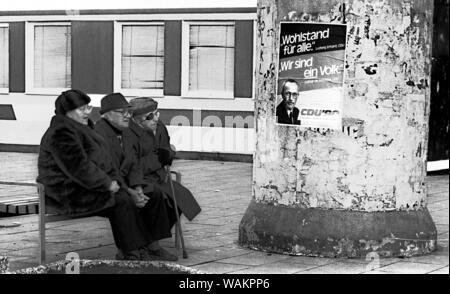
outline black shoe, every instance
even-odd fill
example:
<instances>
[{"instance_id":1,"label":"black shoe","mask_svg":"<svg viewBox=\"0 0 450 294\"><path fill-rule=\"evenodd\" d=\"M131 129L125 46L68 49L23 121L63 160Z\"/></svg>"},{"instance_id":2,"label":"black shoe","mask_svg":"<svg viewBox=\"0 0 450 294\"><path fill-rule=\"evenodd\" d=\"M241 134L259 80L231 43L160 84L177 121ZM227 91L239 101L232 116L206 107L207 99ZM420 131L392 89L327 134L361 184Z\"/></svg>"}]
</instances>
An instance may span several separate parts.
<instances>
[{"instance_id":1,"label":"black shoe","mask_svg":"<svg viewBox=\"0 0 450 294\"><path fill-rule=\"evenodd\" d=\"M134 250L129 252L123 253L123 252L119 250L119 251L116 255L116 259L119 260L142 260L141 257L140 251L138 250Z\"/></svg>"},{"instance_id":2,"label":"black shoe","mask_svg":"<svg viewBox=\"0 0 450 294\"><path fill-rule=\"evenodd\" d=\"M120 250L115 256L116 260L124 260L124 255Z\"/></svg>"},{"instance_id":3,"label":"black shoe","mask_svg":"<svg viewBox=\"0 0 450 294\"><path fill-rule=\"evenodd\" d=\"M178 259L178 257L176 255L172 254L163 248L161 246L159 249L153 250L147 248L146 251L150 256L150 258L153 258L153 260L160 260L173 261L177 261Z\"/></svg>"}]
</instances>

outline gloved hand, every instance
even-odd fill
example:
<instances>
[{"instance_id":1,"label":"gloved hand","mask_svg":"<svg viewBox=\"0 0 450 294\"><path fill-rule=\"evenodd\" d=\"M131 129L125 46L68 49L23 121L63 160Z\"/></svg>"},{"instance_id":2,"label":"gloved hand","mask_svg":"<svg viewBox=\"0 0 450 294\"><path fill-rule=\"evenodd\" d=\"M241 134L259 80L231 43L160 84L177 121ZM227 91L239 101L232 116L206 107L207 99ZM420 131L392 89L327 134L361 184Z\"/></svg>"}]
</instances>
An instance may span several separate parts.
<instances>
[{"instance_id":1,"label":"gloved hand","mask_svg":"<svg viewBox=\"0 0 450 294\"><path fill-rule=\"evenodd\" d=\"M173 159L169 150L162 148L158 148L158 156L159 162L164 166L173 164L172 163Z\"/></svg>"}]
</instances>

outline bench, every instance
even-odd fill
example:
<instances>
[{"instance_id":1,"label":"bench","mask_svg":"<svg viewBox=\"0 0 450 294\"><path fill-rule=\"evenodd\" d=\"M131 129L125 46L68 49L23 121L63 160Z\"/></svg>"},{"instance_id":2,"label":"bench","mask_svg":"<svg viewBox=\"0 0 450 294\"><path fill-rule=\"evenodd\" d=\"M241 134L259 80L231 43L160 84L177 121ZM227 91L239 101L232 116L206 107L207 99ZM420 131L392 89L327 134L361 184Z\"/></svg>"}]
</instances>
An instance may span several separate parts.
<instances>
[{"instance_id":1,"label":"bench","mask_svg":"<svg viewBox=\"0 0 450 294\"><path fill-rule=\"evenodd\" d=\"M65 215L57 214L47 214L45 207L45 188L42 183L36 182L39 201L39 260L39 264L44 264L46 260L46 233L45 235L46 227L46 223L68 220L81 218L92 217L93 216L88 216L74 217ZM180 242L179 231L179 223L177 222L175 226L175 245L178 253L180 247L179 246ZM181 174L175 171L171 171L171 174L175 175L177 182L181 183Z\"/></svg>"},{"instance_id":2,"label":"bench","mask_svg":"<svg viewBox=\"0 0 450 294\"><path fill-rule=\"evenodd\" d=\"M31 189L29 193L27 188L26 191L17 192L13 192L11 196L8 192L6 195L0 195L0 213L17 214L21 215L30 214L34 214L38 213L38 197L31 192ZM36 185L34 183L14 182L10 182L0 181L0 185L5 185L9 186L20 187L20 189L27 187L33 187Z\"/></svg>"},{"instance_id":3,"label":"bench","mask_svg":"<svg viewBox=\"0 0 450 294\"><path fill-rule=\"evenodd\" d=\"M45 189L42 183L37 182L37 187L39 202L39 244L39 264L41 265L45 263L46 257L46 223L54 222L73 219L81 218L83 217L70 217L65 215L57 214L46 214L45 193ZM87 216L82 216L85 217Z\"/></svg>"}]
</instances>

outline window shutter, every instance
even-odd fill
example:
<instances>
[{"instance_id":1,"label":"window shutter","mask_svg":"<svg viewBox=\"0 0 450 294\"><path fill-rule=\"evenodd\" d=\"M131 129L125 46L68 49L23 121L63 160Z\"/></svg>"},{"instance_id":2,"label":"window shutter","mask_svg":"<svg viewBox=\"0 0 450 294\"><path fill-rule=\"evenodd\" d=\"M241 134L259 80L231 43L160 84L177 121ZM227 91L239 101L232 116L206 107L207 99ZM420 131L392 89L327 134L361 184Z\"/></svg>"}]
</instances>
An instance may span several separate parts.
<instances>
[{"instance_id":1,"label":"window shutter","mask_svg":"<svg viewBox=\"0 0 450 294\"><path fill-rule=\"evenodd\" d=\"M9 25L9 93L14 92L25 93L25 22L10 22Z\"/></svg>"},{"instance_id":2,"label":"window shutter","mask_svg":"<svg viewBox=\"0 0 450 294\"><path fill-rule=\"evenodd\" d=\"M104 94L113 92L113 53L114 27L113 22L109 21L72 21L72 87L91 94Z\"/></svg>"},{"instance_id":3,"label":"window shutter","mask_svg":"<svg viewBox=\"0 0 450 294\"><path fill-rule=\"evenodd\" d=\"M164 38L164 49L165 47L164 56L164 95L180 96L181 94L181 45L182 25L181 21L165 21Z\"/></svg>"},{"instance_id":4,"label":"window shutter","mask_svg":"<svg viewBox=\"0 0 450 294\"><path fill-rule=\"evenodd\" d=\"M34 82L33 84L35 88L71 88L71 28L67 25L56 26L36 25L34 31Z\"/></svg>"},{"instance_id":5,"label":"window shutter","mask_svg":"<svg viewBox=\"0 0 450 294\"><path fill-rule=\"evenodd\" d=\"M121 81L121 88L144 89L163 89L164 59L164 25L122 25L122 53L121 60L122 64Z\"/></svg>"},{"instance_id":6,"label":"window shutter","mask_svg":"<svg viewBox=\"0 0 450 294\"><path fill-rule=\"evenodd\" d=\"M252 98L253 80L253 32L254 26L252 20L235 21L235 39L234 82L234 97L249 98Z\"/></svg>"},{"instance_id":7,"label":"window shutter","mask_svg":"<svg viewBox=\"0 0 450 294\"><path fill-rule=\"evenodd\" d=\"M212 90L226 92L232 92L234 81L234 53L235 39L234 35L235 30L233 25L191 25L189 32L189 91Z\"/></svg>"},{"instance_id":8,"label":"window shutter","mask_svg":"<svg viewBox=\"0 0 450 294\"><path fill-rule=\"evenodd\" d=\"M0 27L0 88L8 88L9 86L9 68L8 63L9 65L8 50L9 52L8 44L9 28L7 27Z\"/></svg>"}]
</instances>

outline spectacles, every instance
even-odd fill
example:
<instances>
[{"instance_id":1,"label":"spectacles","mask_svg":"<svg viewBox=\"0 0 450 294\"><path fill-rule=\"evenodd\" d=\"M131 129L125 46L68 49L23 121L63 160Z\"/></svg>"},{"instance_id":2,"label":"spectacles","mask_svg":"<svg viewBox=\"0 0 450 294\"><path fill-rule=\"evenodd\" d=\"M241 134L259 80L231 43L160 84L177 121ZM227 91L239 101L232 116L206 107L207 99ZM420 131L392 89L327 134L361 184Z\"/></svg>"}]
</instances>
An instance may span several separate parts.
<instances>
[{"instance_id":1,"label":"spectacles","mask_svg":"<svg viewBox=\"0 0 450 294\"><path fill-rule=\"evenodd\" d=\"M124 116L130 115L133 113L129 110L127 109L123 109L121 110L112 110L112 112L118 113Z\"/></svg>"},{"instance_id":2,"label":"spectacles","mask_svg":"<svg viewBox=\"0 0 450 294\"><path fill-rule=\"evenodd\" d=\"M145 120L152 120L156 117L159 117L159 111L155 111L157 112L152 112L147 116L143 119Z\"/></svg>"},{"instance_id":3,"label":"spectacles","mask_svg":"<svg viewBox=\"0 0 450 294\"><path fill-rule=\"evenodd\" d=\"M287 97L291 97L296 99L297 97L298 99L298 93L294 92L284 92L284 96Z\"/></svg>"}]
</instances>

